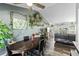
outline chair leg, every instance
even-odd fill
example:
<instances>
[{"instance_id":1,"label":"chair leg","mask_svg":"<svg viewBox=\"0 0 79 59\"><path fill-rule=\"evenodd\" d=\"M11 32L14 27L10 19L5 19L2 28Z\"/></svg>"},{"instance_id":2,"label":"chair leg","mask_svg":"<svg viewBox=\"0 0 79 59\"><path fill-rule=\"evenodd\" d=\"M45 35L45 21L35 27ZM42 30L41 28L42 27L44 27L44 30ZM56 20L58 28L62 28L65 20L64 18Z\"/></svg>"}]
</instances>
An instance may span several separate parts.
<instances>
[{"instance_id":1,"label":"chair leg","mask_svg":"<svg viewBox=\"0 0 79 59\"><path fill-rule=\"evenodd\" d=\"M22 51L22 56L24 56L24 51Z\"/></svg>"},{"instance_id":2,"label":"chair leg","mask_svg":"<svg viewBox=\"0 0 79 59\"><path fill-rule=\"evenodd\" d=\"M70 52L70 56L73 56L71 54Z\"/></svg>"},{"instance_id":3,"label":"chair leg","mask_svg":"<svg viewBox=\"0 0 79 59\"><path fill-rule=\"evenodd\" d=\"M42 51L42 55L44 56L44 51Z\"/></svg>"}]
</instances>

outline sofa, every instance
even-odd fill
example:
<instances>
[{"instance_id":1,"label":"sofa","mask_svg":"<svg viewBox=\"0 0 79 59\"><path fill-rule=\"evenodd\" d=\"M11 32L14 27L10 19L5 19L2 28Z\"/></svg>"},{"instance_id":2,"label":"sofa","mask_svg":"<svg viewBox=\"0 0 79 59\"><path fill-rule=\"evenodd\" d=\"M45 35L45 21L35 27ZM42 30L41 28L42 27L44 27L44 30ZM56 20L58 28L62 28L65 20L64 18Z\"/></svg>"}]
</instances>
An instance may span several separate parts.
<instances>
[{"instance_id":1,"label":"sofa","mask_svg":"<svg viewBox=\"0 0 79 59\"><path fill-rule=\"evenodd\" d=\"M70 45L73 45L72 41L75 41L76 37L75 38L75 34L60 34L56 33L55 36L55 41L58 42Z\"/></svg>"}]
</instances>

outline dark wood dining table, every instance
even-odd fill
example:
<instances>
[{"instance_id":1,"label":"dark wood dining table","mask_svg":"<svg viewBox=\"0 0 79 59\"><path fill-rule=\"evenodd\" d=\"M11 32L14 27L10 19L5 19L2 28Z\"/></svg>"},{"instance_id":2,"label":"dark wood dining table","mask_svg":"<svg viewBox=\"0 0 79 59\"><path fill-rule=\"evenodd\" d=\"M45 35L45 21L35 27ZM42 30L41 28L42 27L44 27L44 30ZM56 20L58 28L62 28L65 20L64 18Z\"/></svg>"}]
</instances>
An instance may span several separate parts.
<instances>
[{"instance_id":1,"label":"dark wood dining table","mask_svg":"<svg viewBox=\"0 0 79 59\"><path fill-rule=\"evenodd\" d=\"M25 50L26 52L33 48L37 46L39 42L39 40L40 39L36 38L33 40L23 41L25 40L17 42L11 45L9 45L9 49L12 51L18 51L23 54L21 55L24 55Z\"/></svg>"}]
</instances>

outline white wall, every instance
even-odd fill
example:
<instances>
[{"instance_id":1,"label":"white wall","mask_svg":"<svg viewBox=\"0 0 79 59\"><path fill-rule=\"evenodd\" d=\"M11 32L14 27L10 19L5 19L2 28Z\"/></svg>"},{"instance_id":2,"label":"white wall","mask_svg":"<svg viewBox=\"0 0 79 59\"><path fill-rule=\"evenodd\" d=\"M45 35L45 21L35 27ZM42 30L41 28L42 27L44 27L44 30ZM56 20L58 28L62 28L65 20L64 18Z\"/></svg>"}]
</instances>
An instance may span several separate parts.
<instances>
[{"instance_id":1,"label":"white wall","mask_svg":"<svg viewBox=\"0 0 79 59\"><path fill-rule=\"evenodd\" d=\"M79 41L79 3L77 3L76 6L76 24L77 28L75 29L77 29L76 34L77 32L77 36L76 39L78 43Z\"/></svg>"},{"instance_id":2,"label":"white wall","mask_svg":"<svg viewBox=\"0 0 79 59\"><path fill-rule=\"evenodd\" d=\"M78 37L77 38L78 43L79 41L79 7L78 9L78 17L77 22L78 20L77 27L78 31L77 32Z\"/></svg>"},{"instance_id":3,"label":"white wall","mask_svg":"<svg viewBox=\"0 0 79 59\"><path fill-rule=\"evenodd\" d=\"M55 23L68 22L76 21L75 16L75 9L76 11L75 3L58 3L56 4L55 4L49 7L42 11L40 12L43 14L44 18L46 18L50 23L54 24Z\"/></svg>"}]
</instances>

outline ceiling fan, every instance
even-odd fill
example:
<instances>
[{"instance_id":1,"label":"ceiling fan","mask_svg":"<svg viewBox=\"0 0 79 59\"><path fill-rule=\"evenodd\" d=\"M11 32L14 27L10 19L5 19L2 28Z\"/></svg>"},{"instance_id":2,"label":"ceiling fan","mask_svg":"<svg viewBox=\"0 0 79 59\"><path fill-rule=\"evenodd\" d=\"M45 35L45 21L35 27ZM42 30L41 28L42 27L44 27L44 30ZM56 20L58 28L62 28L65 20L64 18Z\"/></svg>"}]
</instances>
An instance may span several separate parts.
<instances>
[{"instance_id":1,"label":"ceiling fan","mask_svg":"<svg viewBox=\"0 0 79 59\"><path fill-rule=\"evenodd\" d=\"M43 4L39 3L34 3L32 4L42 9L46 8L45 7Z\"/></svg>"},{"instance_id":2,"label":"ceiling fan","mask_svg":"<svg viewBox=\"0 0 79 59\"><path fill-rule=\"evenodd\" d=\"M44 9L45 7L43 4L39 3L26 3L29 7L34 5L35 6L39 8ZM15 4L22 4L20 3L12 3Z\"/></svg>"}]
</instances>

